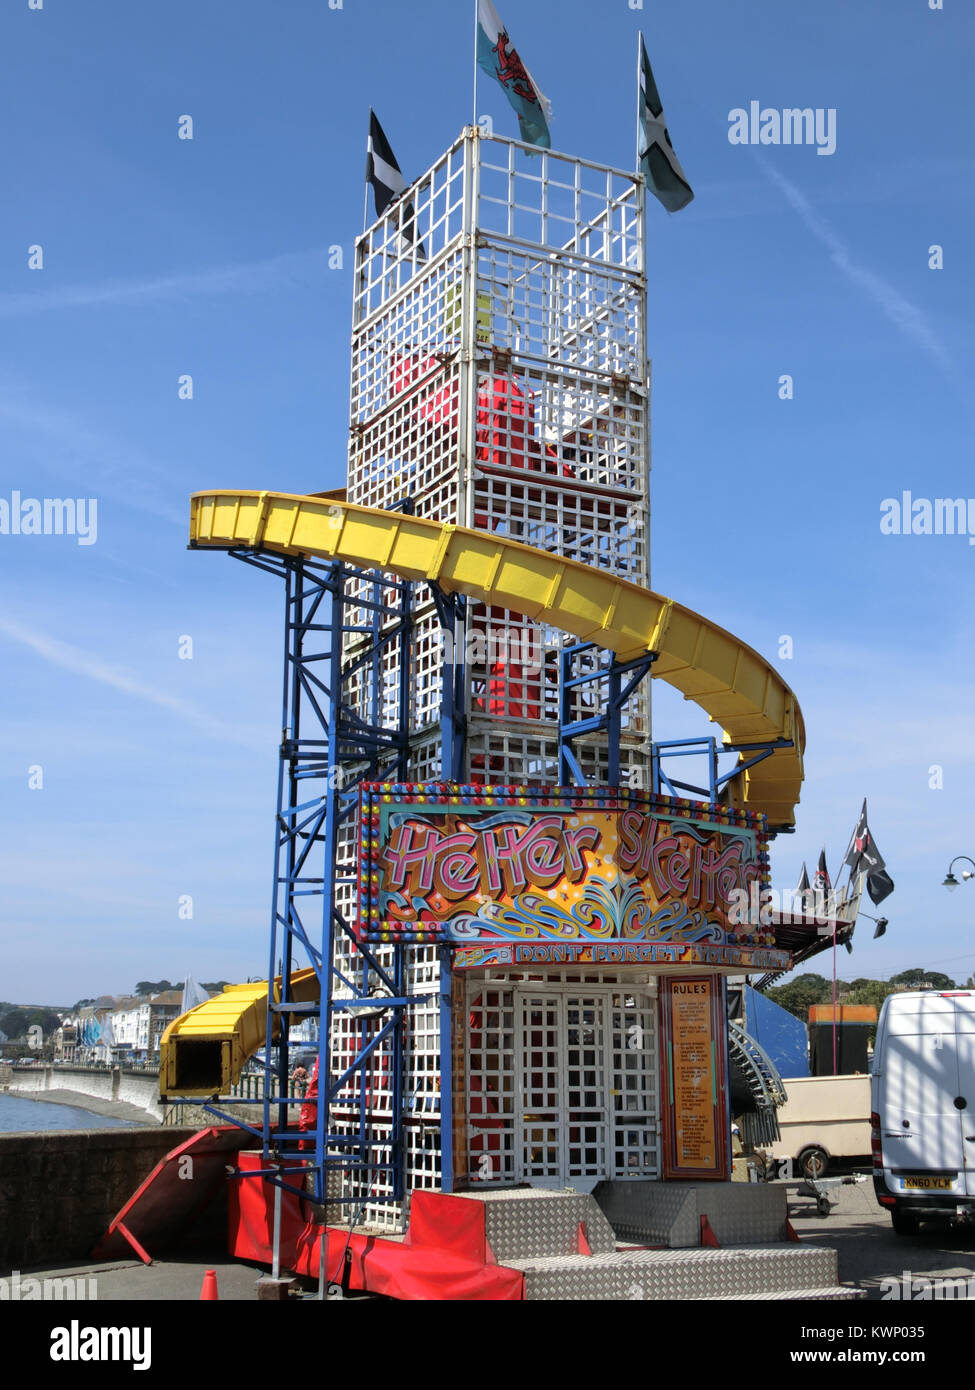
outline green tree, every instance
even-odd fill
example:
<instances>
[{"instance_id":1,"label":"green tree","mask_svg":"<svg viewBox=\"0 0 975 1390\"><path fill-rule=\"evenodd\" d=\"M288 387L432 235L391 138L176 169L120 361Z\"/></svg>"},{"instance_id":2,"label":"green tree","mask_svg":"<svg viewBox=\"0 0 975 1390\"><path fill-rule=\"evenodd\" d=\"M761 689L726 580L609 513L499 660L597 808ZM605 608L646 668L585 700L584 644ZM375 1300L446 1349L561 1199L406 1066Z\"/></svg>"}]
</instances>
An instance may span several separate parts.
<instances>
[{"instance_id":1,"label":"green tree","mask_svg":"<svg viewBox=\"0 0 975 1390\"><path fill-rule=\"evenodd\" d=\"M872 1005L879 1010L888 994L895 992L892 982L862 978L853 982L849 993L844 1002L859 1005Z\"/></svg>"},{"instance_id":2,"label":"green tree","mask_svg":"<svg viewBox=\"0 0 975 1390\"><path fill-rule=\"evenodd\" d=\"M25 1037L29 1022L27 1012L21 1008L15 1007L9 1007L0 1017L0 1029L10 1041L17 1041Z\"/></svg>"},{"instance_id":3,"label":"green tree","mask_svg":"<svg viewBox=\"0 0 975 1390\"><path fill-rule=\"evenodd\" d=\"M784 985L770 988L766 991L767 997L806 1023L810 1005L830 1002L832 997L832 983L819 974L803 974Z\"/></svg>"},{"instance_id":4,"label":"green tree","mask_svg":"<svg viewBox=\"0 0 975 1390\"><path fill-rule=\"evenodd\" d=\"M929 971L924 973L924 982L932 985L935 989L944 990L952 990L958 987L953 979L942 973Z\"/></svg>"},{"instance_id":5,"label":"green tree","mask_svg":"<svg viewBox=\"0 0 975 1390\"><path fill-rule=\"evenodd\" d=\"M957 987L954 981L946 975L940 972L926 971L918 967L903 971L891 977L891 985L916 989L928 984L934 989L953 989Z\"/></svg>"}]
</instances>

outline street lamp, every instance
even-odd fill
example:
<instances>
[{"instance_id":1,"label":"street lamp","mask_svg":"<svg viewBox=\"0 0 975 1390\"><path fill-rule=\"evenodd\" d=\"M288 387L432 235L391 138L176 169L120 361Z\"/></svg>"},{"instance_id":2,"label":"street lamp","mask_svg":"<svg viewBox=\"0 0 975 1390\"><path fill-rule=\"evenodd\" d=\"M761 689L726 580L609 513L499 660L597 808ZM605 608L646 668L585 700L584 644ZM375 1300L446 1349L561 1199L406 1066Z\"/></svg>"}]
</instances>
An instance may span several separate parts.
<instances>
[{"instance_id":1,"label":"street lamp","mask_svg":"<svg viewBox=\"0 0 975 1390\"><path fill-rule=\"evenodd\" d=\"M971 870L966 870L962 871L961 879L964 881L975 878L975 860L963 855L959 855L952 860L949 866L947 874L942 885L951 891L955 889L959 886L959 881L954 875L952 871L954 865L958 860L963 859L967 861L972 866Z\"/></svg>"}]
</instances>

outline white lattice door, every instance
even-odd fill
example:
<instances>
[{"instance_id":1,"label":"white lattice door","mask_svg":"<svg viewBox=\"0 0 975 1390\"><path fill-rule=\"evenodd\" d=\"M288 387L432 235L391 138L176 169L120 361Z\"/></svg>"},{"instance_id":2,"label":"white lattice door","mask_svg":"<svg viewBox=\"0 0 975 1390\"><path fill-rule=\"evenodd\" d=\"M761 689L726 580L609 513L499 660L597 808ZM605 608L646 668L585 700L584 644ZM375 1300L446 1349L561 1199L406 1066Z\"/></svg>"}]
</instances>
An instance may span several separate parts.
<instances>
[{"instance_id":1,"label":"white lattice door","mask_svg":"<svg viewBox=\"0 0 975 1390\"><path fill-rule=\"evenodd\" d=\"M514 990L515 1131L513 1138L513 1179L537 1186L589 1188L608 1177L655 1177L658 1173L658 1096L655 1012L651 997L616 986L608 989L562 984Z\"/></svg>"},{"instance_id":2,"label":"white lattice door","mask_svg":"<svg viewBox=\"0 0 975 1390\"><path fill-rule=\"evenodd\" d=\"M590 1187L611 1173L610 1135L611 1117L607 1061L607 1028L608 996L604 993L568 994L563 999L565 1061L564 1074L565 1117L563 1150L565 1178L576 1188Z\"/></svg>"},{"instance_id":3,"label":"white lattice door","mask_svg":"<svg viewBox=\"0 0 975 1390\"><path fill-rule=\"evenodd\" d=\"M540 1186L588 1188L609 1173L612 1162L610 1152L610 1090L607 1079L607 1036L608 994L600 991L580 993L543 989L535 991L516 991L517 1040L516 1063L518 1068L515 1157L517 1179Z\"/></svg>"},{"instance_id":4,"label":"white lattice door","mask_svg":"<svg viewBox=\"0 0 975 1390\"><path fill-rule=\"evenodd\" d=\"M562 1187L564 1170L562 1146L564 1119L563 1079L561 1061L563 1032L562 997L554 991L521 992L515 991L517 1025L516 1048L516 1128L515 1151L516 1181L528 1181L537 1186Z\"/></svg>"}]
</instances>

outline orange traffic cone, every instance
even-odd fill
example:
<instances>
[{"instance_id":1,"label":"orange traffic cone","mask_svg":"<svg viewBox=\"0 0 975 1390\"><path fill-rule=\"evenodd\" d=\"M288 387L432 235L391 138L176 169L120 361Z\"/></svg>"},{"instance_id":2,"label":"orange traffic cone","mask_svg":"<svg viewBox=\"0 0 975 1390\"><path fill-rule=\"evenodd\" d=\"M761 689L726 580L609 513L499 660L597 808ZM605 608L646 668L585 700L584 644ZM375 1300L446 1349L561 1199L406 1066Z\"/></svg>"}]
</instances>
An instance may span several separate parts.
<instances>
[{"instance_id":1,"label":"orange traffic cone","mask_svg":"<svg viewBox=\"0 0 975 1390\"><path fill-rule=\"evenodd\" d=\"M215 1270L210 1269L205 1272L201 1293L200 1297L201 1301L218 1301L219 1299Z\"/></svg>"}]
</instances>

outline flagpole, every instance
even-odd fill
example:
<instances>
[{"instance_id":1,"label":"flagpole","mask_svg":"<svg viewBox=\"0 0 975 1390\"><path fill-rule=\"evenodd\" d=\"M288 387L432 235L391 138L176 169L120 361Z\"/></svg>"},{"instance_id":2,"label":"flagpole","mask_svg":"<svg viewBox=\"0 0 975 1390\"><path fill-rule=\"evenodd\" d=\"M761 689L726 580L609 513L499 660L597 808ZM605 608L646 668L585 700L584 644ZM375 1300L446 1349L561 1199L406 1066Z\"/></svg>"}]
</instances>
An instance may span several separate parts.
<instances>
[{"instance_id":1,"label":"flagpole","mask_svg":"<svg viewBox=\"0 0 975 1390\"><path fill-rule=\"evenodd\" d=\"M637 104L635 142L635 171L640 172L640 126L641 104L641 85L642 71L641 56L642 32L638 30L637 37L637 93L638 97Z\"/></svg>"},{"instance_id":2,"label":"flagpole","mask_svg":"<svg viewBox=\"0 0 975 1390\"><path fill-rule=\"evenodd\" d=\"M833 1076L837 1076L837 967L836 963L837 943L837 925L834 915L833 940L833 986L832 990L833 1060Z\"/></svg>"},{"instance_id":3,"label":"flagpole","mask_svg":"<svg viewBox=\"0 0 975 1390\"><path fill-rule=\"evenodd\" d=\"M478 83L478 0L473 0L474 22L473 48L473 125L476 129L478 122L477 101Z\"/></svg>"},{"instance_id":4,"label":"flagpole","mask_svg":"<svg viewBox=\"0 0 975 1390\"><path fill-rule=\"evenodd\" d=\"M364 234L367 226L368 199L369 189L369 179L367 177L364 183L364 190L361 234ZM368 160L371 152L370 147L372 136L372 125L373 111L370 107L370 122L369 133L367 137L367 175L368 173Z\"/></svg>"}]
</instances>

